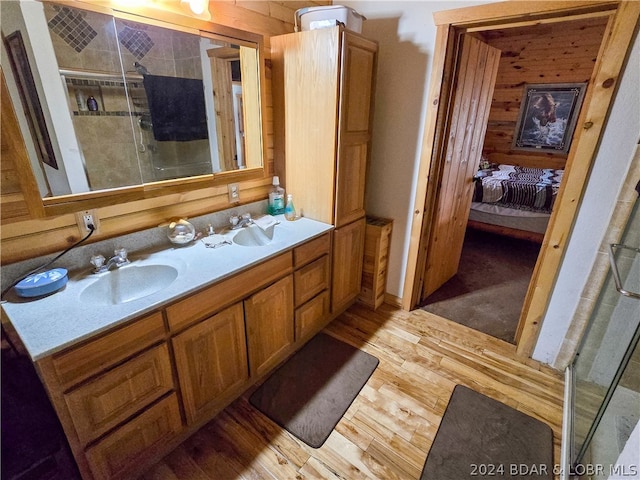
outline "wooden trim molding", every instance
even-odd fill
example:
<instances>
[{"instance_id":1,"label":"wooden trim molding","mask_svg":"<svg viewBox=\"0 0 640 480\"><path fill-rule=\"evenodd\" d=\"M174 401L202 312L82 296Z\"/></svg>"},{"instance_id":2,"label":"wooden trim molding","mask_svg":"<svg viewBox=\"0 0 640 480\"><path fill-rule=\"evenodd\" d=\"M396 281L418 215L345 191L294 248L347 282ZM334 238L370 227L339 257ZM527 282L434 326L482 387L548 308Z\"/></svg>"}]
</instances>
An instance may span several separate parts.
<instances>
[{"instance_id":1,"label":"wooden trim molding","mask_svg":"<svg viewBox=\"0 0 640 480\"><path fill-rule=\"evenodd\" d=\"M476 31L514 25L540 18L552 19L556 21L573 19L575 15L607 13L610 17L579 119L578 126L568 158L565 177L569 179L561 187L524 304L516 338L518 355L530 358L535 346L548 303L575 219L579 203L616 88L617 81L623 66L640 17L640 2L624 1L617 2L505 2L439 12L433 15L438 28L430 83L429 104L433 106L427 116L425 126L409 252L402 303L404 309L410 310L419 303L426 260L425 253L437 194L436 189L439 179L441 167L438 156L442 142L442 132L446 123L444 105L450 96L447 87L448 78L454 66L452 46L458 34L471 28Z\"/></svg>"}]
</instances>

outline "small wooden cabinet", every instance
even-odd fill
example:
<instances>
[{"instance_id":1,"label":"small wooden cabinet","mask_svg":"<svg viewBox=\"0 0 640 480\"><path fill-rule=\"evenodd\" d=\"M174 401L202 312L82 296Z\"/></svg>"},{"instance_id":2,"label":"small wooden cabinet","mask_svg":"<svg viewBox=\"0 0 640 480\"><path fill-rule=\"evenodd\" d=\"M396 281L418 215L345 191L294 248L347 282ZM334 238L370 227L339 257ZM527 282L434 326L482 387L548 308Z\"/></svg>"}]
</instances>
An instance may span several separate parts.
<instances>
[{"instance_id":1,"label":"small wooden cabinet","mask_svg":"<svg viewBox=\"0 0 640 480\"><path fill-rule=\"evenodd\" d=\"M371 307L375 310L384 302L386 287L388 259L393 220L389 219L367 216L366 221L364 255L362 282L361 292L359 296L360 302Z\"/></svg>"},{"instance_id":2,"label":"small wooden cabinet","mask_svg":"<svg viewBox=\"0 0 640 480\"><path fill-rule=\"evenodd\" d=\"M192 424L213 412L219 411L224 405L224 400L236 393L244 386L249 376L243 307L241 301L217 314L190 328L173 338L172 342L187 422Z\"/></svg>"}]
</instances>

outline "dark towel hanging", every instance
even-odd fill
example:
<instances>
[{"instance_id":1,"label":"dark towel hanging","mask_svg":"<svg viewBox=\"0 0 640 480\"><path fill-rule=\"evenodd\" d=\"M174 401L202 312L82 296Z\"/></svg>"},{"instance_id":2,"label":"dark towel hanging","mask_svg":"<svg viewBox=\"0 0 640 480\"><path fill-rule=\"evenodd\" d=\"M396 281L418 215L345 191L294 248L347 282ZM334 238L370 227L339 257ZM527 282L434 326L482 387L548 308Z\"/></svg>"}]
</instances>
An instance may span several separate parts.
<instances>
[{"instance_id":1,"label":"dark towel hanging","mask_svg":"<svg viewBox=\"0 0 640 480\"><path fill-rule=\"evenodd\" d=\"M143 82L147 97L154 136L157 141L186 141L208 139L208 134L203 86L203 80L153 75L148 74L143 77Z\"/></svg>"}]
</instances>

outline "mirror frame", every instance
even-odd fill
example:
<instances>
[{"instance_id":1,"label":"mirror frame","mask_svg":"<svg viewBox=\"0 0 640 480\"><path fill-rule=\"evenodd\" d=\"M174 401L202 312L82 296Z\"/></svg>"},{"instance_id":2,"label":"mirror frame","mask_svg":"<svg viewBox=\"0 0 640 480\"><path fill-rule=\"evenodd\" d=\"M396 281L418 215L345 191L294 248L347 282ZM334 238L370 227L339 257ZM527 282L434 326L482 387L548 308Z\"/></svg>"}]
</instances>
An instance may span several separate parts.
<instances>
[{"instance_id":1,"label":"mirror frame","mask_svg":"<svg viewBox=\"0 0 640 480\"><path fill-rule=\"evenodd\" d=\"M255 44L257 48L259 72L259 106L261 138L261 166L250 167L243 169L154 182L131 186L74 194L41 198L29 158L22 158L22 165L17 165L24 175L23 190L26 197L41 199L42 209L37 201L28 202L36 207L29 211L32 218L38 218L61 215L91 209L120 204L178 193L262 178L266 178L266 170L265 166L267 150L266 144L267 132L266 127L265 86L266 82L264 48L264 37L260 34L241 30L190 16L180 11L178 1L175 8L142 6L132 7L116 0L101 1L97 4L87 0L66 1L62 0L46 0L50 2L109 15L119 18L176 30L180 30L223 40L246 44Z\"/></svg>"}]
</instances>

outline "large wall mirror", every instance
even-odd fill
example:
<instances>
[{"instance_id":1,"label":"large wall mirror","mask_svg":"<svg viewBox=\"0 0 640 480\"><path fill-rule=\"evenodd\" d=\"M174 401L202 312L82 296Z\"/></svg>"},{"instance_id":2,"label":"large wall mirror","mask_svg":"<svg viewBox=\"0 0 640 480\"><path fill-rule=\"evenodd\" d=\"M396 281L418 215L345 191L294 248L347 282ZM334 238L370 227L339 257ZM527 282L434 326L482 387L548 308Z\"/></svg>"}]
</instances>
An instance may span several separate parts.
<instances>
[{"instance_id":1,"label":"large wall mirror","mask_svg":"<svg viewBox=\"0 0 640 480\"><path fill-rule=\"evenodd\" d=\"M264 152L261 92L264 83L262 36L172 14L164 15L162 20L89 3L38 2L32 1L0 2L3 40L3 68L9 84L13 84L14 106L22 105L25 112L22 129L28 149L31 166L46 210L57 213L75 203L78 209L136 199L160 194L168 189L175 191L262 177Z\"/></svg>"}]
</instances>

